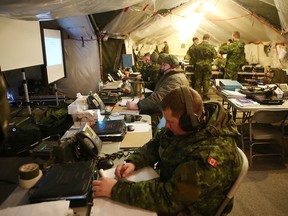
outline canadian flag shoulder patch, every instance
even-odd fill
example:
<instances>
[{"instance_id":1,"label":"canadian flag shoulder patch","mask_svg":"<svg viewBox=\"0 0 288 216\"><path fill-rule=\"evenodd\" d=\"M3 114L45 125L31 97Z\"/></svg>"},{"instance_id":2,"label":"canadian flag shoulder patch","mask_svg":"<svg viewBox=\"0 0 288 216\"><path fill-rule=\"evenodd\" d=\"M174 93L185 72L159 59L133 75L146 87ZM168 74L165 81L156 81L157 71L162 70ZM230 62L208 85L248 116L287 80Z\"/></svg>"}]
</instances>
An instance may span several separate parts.
<instances>
[{"instance_id":1,"label":"canadian flag shoulder patch","mask_svg":"<svg viewBox=\"0 0 288 216\"><path fill-rule=\"evenodd\" d=\"M217 167L218 163L218 161L211 157L208 157L208 163L214 167Z\"/></svg>"}]
</instances>

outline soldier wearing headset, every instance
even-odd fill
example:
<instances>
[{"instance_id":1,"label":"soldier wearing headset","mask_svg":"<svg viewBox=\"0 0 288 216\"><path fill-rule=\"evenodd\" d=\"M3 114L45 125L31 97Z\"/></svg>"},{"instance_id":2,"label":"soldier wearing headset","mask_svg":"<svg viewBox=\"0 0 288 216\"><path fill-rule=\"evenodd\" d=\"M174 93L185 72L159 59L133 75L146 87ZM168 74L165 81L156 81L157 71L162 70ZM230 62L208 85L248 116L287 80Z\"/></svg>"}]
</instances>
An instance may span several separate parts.
<instances>
[{"instance_id":1,"label":"soldier wearing headset","mask_svg":"<svg viewBox=\"0 0 288 216\"><path fill-rule=\"evenodd\" d=\"M239 137L236 125L227 111L218 103L211 102L203 104L201 97L196 91L189 87L185 86L181 86L169 92L160 103L161 109L166 121L165 127L158 132L155 137L128 157L125 164L119 164L116 169L115 174L118 179L106 178L101 178L92 182L94 196L101 196L108 197L115 201L157 212L158 215L214 215L223 200L240 173L242 161L237 149L236 141ZM128 176L134 171L147 166L153 166L156 164L160 174L160 178L147 181L137 182L130 182L124 178ZM234 202L232 202L224 209L227 213L231 211Z\"/></svg>"}]
</instances>

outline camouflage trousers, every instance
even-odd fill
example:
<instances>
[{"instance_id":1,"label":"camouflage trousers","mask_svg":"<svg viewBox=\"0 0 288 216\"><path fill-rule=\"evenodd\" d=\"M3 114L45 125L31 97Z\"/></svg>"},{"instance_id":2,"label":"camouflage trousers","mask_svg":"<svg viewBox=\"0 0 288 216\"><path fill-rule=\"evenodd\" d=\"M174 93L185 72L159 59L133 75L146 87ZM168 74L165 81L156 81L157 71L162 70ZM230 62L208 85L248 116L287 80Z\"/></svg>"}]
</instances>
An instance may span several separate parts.
<instances>
[{"instance_id":1,"label":"camouflage trousers","mask_svg":"<svg viewBox=\"0 0 288 216\"><path fill-rule=\"evenodd\" d=\"M226 64L225 68L224 79L228 79L237 80L238 78L239 65L238 64L228 63L230 64Z\"/></svg>"},{"instance_id":2,"label":"camouflage trousers","mask_svg":"<svg viewBox=\"0 0 288 216\"><path fill-rule=\"evenodd\" d=\"M195 80L194 89L202 96L208 96L209 86L210 88L210 80L212 75L211 68L210 70L206 68L196 68L195 72ZM203 87L203 92L202 90Z\"/></svg>"}]
</instances>

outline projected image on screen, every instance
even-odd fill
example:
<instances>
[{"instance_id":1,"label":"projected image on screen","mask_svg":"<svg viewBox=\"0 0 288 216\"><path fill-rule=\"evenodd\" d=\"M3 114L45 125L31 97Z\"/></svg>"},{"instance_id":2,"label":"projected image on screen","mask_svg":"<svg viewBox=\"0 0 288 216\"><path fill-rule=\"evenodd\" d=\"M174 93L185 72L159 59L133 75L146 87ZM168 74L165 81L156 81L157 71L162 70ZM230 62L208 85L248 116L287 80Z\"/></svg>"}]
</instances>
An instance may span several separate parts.
<instances>
[{"instance_id":1,"label":"projected image on screen","mask_svg":"<svg viewBox=\"0 0 288 216\"><path fill-rule=\"evenodd\" d=\"M61 40L60 40L56 38L45 38L45 44L46 54L47 62L47 66L59 65L63 63L62 54Z\"/></svg>"},{"instance_id":2,"label":"projected image on screen","mask_svg":"<svg viewBox=\"0 0 288 216\"><path fill-rule=\"evenodd\" d=\"M47 76L48 84L49 84L58 80L64 77L65 77L65 70L64 65L62 43L61 34L60 30L43 29L44 35L44 42L46 61Z\"/></svg>"}]
</instances>

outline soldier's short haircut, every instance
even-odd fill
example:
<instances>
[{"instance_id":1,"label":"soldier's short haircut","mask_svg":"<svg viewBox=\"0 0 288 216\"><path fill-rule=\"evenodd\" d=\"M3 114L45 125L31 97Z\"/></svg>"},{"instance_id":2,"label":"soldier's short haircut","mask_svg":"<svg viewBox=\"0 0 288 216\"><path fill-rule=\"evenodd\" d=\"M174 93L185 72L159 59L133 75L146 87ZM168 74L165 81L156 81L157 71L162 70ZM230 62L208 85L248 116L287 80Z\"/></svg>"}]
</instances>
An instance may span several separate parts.
<instances>
[{"instance_id":1,"label":"soldier's short haircut","mask_svg":"<svg viewBox=\"0 0 288 216\"><path fill-rule=\"evenodd\" d=\"M208 34L204 34L203 36L203 40L209 40L210 39L210 35Z\"/></svg>"},{"instance_id":2,"label":"soldier's short haircut","mask_svg":"<svg viewBox=\"0 0 288 216\"><path fill-rule=\"evenodd\" d=\"M186 104L182 101L181 97L182 99L181 93L182 95L181 86L170 91L163 99L160 104L160 108L163 110L170 108L172 111L172 115L175 117L179 117L185 113L186 113ZM203 112L204 108L202 99L198 92L190 87L189 90L191 97L189 97L192 101L192 109L194 113L198 116L201 116Z\"/></svg>"},{"instance_id":3,"label":"soldier's short haircut","mask_svg":"<svg viewBox=\"0 0 288 216\"><path fill-rule=\"evenodd\" d=\"M144 54L144 57L148 56L149 58L151 54L148 52Z\"/></svg>"},{"instance_id":4,"label":"soldier's short haircut","mask_svg":"<svg viewBox=\"0 0 288 216\"><path fill-rule=\"evenodd\" d=\"M199 40L198 37L193 37L192 41L194 42L195 40Z\"/></svg>"},{"instance_id":5,"label":"soldier's short haircut","mask_svg":"<svg viewBox=\"0 0 288 216\"><path fill-rule=\"evenodd\" d=\"M239 39L240 37L240 33L238 31L234 31L232 34L234 37Z\"/></svg>"}]
</instances>

